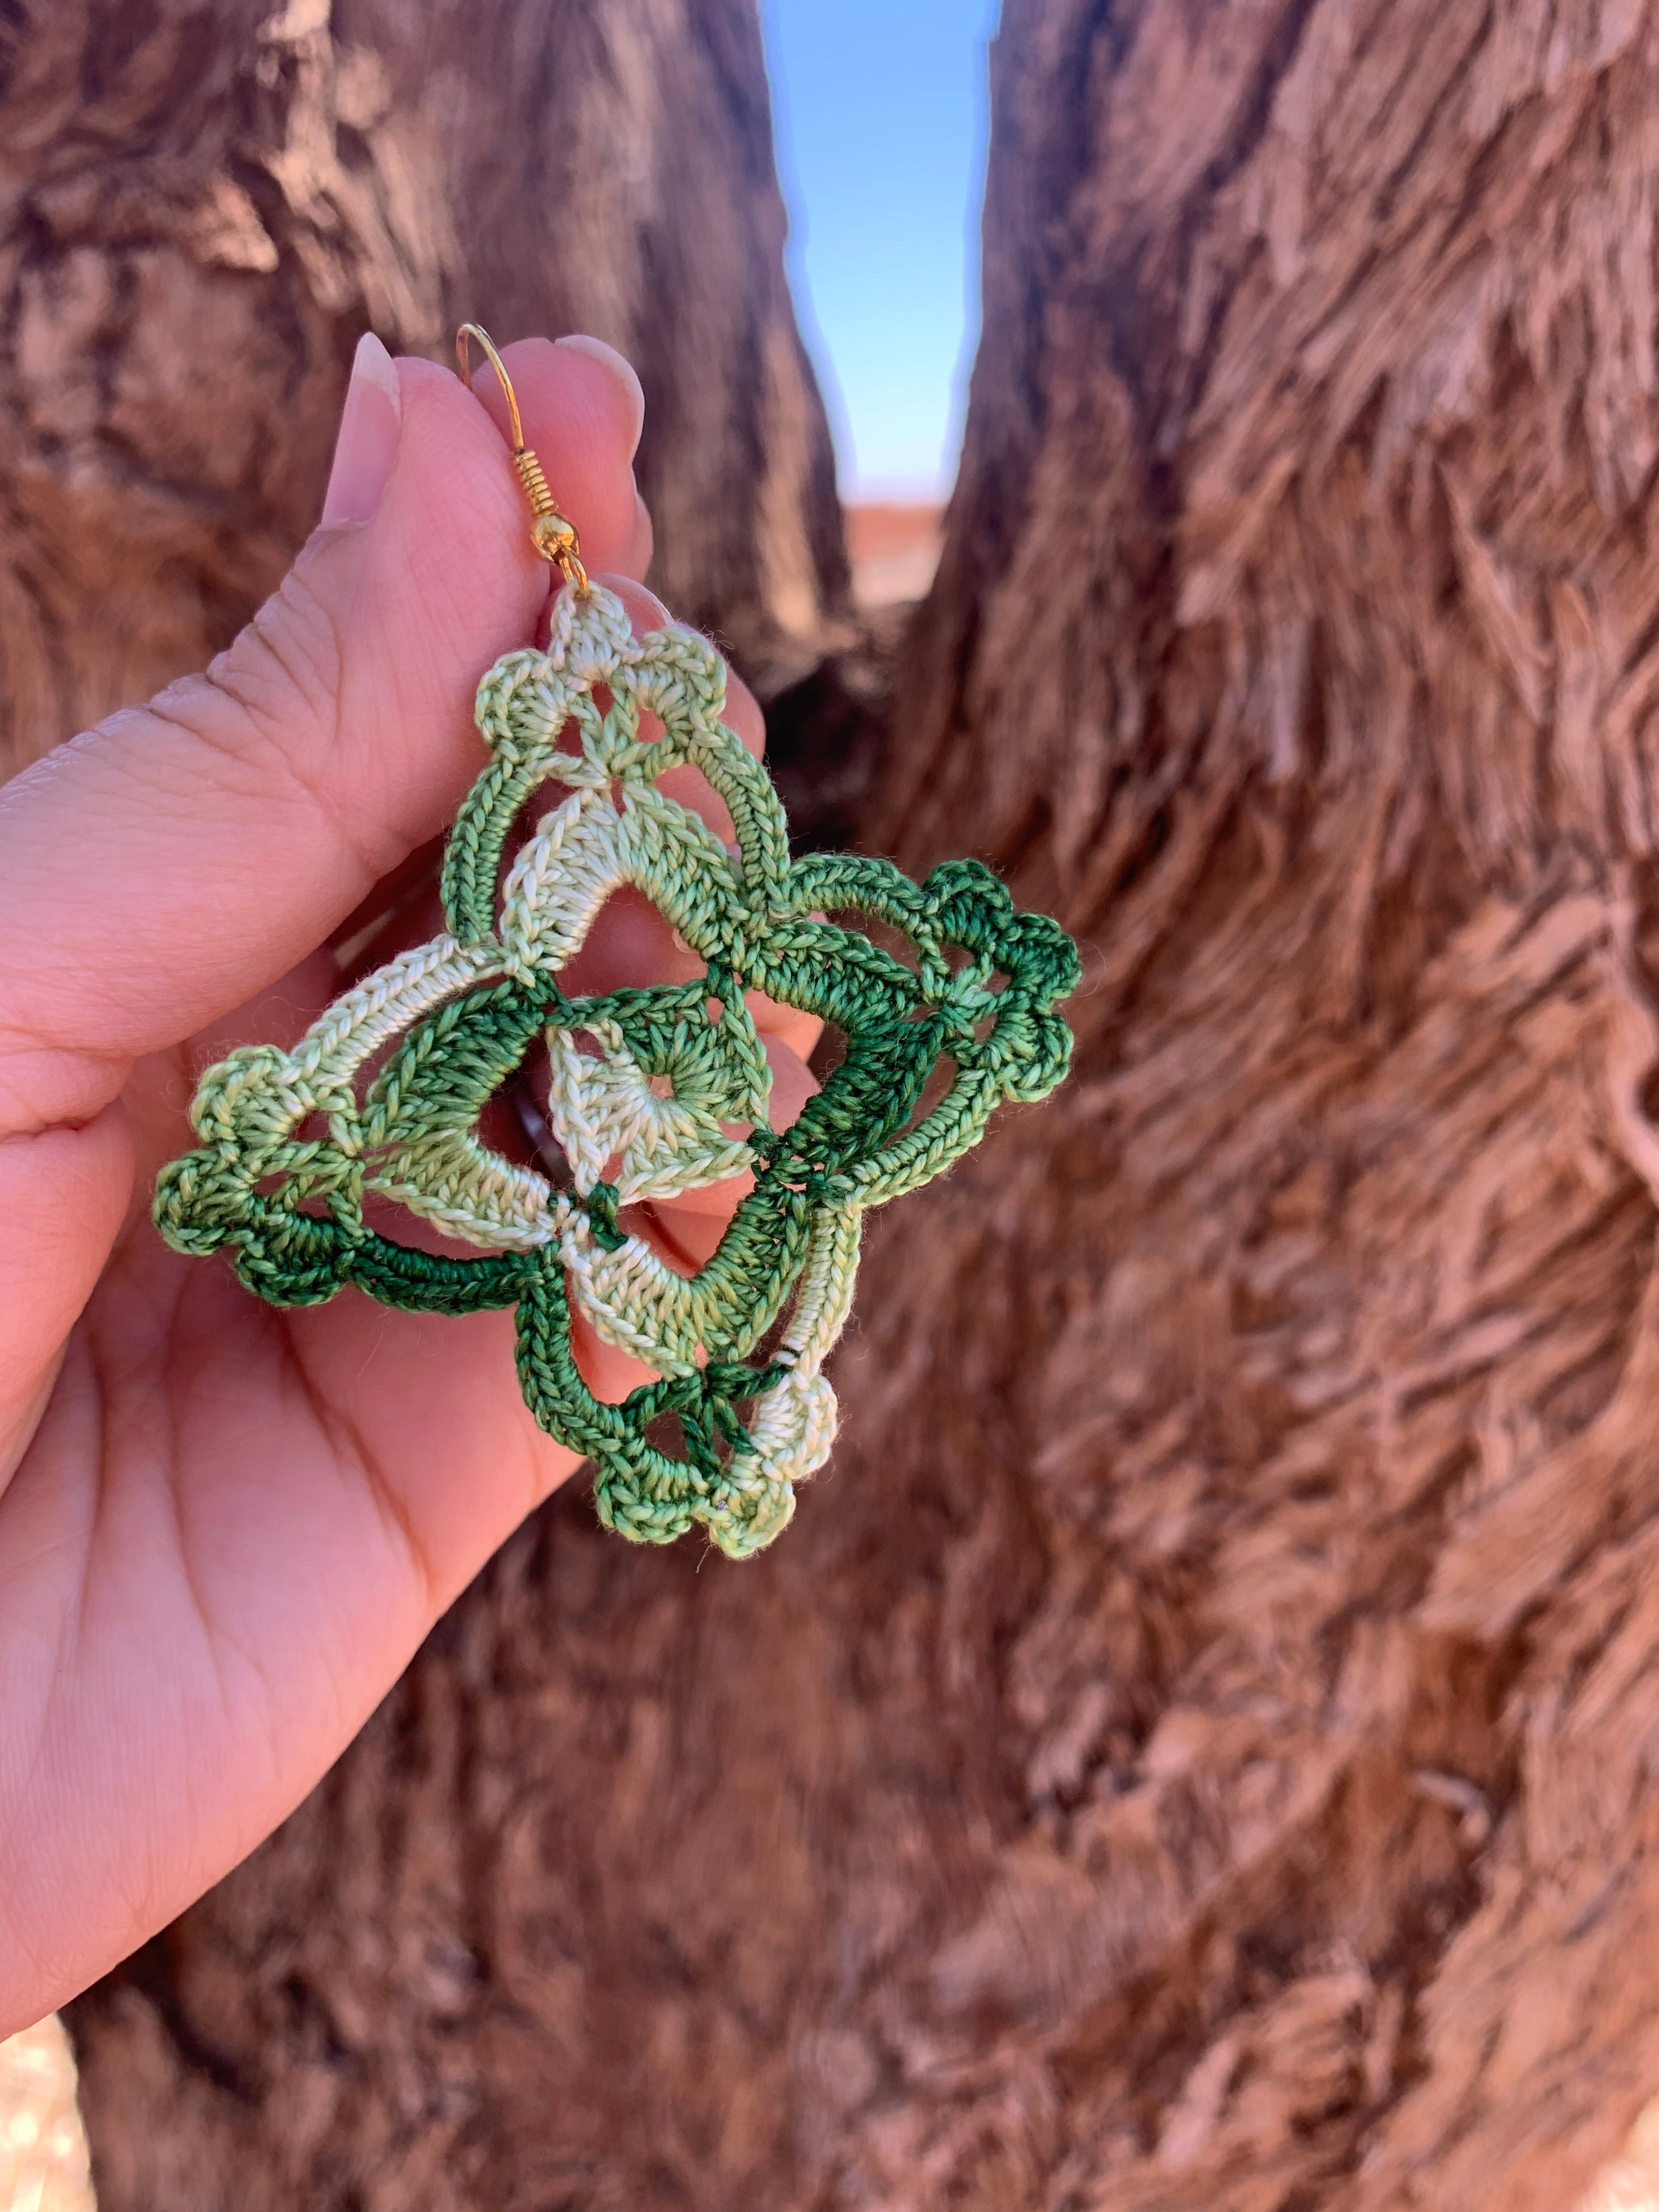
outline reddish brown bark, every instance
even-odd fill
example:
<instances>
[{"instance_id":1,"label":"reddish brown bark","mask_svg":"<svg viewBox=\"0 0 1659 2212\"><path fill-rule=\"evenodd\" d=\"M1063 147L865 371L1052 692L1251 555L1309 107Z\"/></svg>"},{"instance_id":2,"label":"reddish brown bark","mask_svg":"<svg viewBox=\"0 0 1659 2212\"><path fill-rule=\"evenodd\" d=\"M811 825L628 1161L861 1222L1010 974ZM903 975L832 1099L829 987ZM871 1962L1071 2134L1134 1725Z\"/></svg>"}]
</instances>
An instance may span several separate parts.
<instances>
[{"instance_id":1,"label":"reddish brown bark","mask_svg":"<svg viewBox=\"0 0 1659 2212\"><path fill-rule=\"evenodd\" d=\"M1089 948L1073 1082L873 1234L860 1325L838 1364L847 1437L784 1544L747 1569L624 1550L562 1499L482 1579L325 1788L252 1863L79 2013L106 2209L746 2206L1070 2212L1560 2211L1659 2081L1651 1686L1659 1637L1655 1249L1659 930L1653 815L1659 586L1648 551L1655 484L1659 19L1644 3L1008 0L997 56L983 345L941 577L904 656L890 778L870 832L916 865L969 846L1064 913Z\"/></svg>"},{"instance_id":2,"label":"reddish brown bark","mask_svg":"<svg viewBox=\"0 0 1659 2212\"><path fill-rule=\"evenodd\" d=\"M648 402L639 474L658 528L654 584L687 618L715 626L764 691L796 679L818 656L847 586L828 429L789 307L758 28L750 0L584 6L575 1L228 0L210 9L181 0L33 2L0 9L0 771L210 656L248 617L316 518L352 347L370 325L395 348L447 358L455 323L478 315L502 337L584 328L622 347L640 368Z\"/></svg>"}]
</instances>

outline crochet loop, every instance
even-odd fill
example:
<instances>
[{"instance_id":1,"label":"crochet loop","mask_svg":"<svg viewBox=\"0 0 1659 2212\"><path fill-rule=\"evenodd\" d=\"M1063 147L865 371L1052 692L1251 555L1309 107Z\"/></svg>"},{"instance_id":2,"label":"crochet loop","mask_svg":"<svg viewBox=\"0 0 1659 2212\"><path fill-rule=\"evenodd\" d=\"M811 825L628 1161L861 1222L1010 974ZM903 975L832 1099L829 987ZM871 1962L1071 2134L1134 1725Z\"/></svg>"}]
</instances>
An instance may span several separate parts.
<instances>
[{"instance_id":1,"label":"crochet loop","mask_svg":"<svg viewBox=\"0 0 1659 2212\"><path fill-rule=\"evenodd\" d=\"M635 638L621 602L599 586L556 599L547 649L508 653L480 683L476 716L490 755L449 837L441 884L448 928L345 993L292 1049L241 1047L203 1076L191 1111L200 1144L157 1179L153 1217L167 1241L192 1255L226 1249L245 1285L274 1304L318 1304L349 1282L389 1306L454 1314L516 1307L520 1381L540 1425L594 1462L600 1517L636 1541L667 1541L696 1526L734 1558L762 1549L793 1512L795 1486L829 1456L836 1405L821 1369L849 1312L863 1212L935 1176L977 1141L999 1102L1042 1098L1066 1073L1072 1037L1056 1008L1079 981L1076 948L1048 916L1018 911L991 871L969 859L943 863L920 885L878 858L813 854L791 863L783 811L767 775L724 722L725 667L706 640L676 626ZM702 967L692 981L570 998L561 980L609 898L628 884L651 898ZM751 991L816 1016L842 1032L845 1054L787 1129L770 1126L771 1073L744 996ZM714 1256L688 1278L624 1224L627 1208L750 1176ZM501 1156L479 1134L483 1111L541 1045L550 1068L546 1120L569 1166L569 1187ZM592 1395L571 1349L575 1310L605 1342L643 1361L659 1377L615 1406ZM405 1248L368 1227L363 1205L388 1197L473 1251L468 1257ZM726 804L737 831L735 856L658 780L694 763ZM564 792L501 872L514 826L544 783ZM838 918L854 915L908 939L915 966ZM644 713L664 725L654 743L640 735Z\"/></svg>"}]
</instances>

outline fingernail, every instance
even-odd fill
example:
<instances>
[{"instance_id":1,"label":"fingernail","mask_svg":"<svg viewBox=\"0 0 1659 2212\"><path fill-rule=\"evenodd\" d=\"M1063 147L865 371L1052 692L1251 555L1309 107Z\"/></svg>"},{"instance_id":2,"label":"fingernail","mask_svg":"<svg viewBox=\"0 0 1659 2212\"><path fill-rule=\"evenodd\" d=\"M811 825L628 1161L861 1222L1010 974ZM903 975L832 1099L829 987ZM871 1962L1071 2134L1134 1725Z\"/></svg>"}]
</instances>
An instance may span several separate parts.
<instances>
[{"instance_id":1,"label":"fingernail","mask_svg":"<svg viewBox=\"0 0 1659 2212\"><path fill-rule=\"evenodd\" d=\"M629 450L630 456L637 450L645 420L646 403L641 380L630 362L622 354L602 341L587 335L570 335L555 341L558 346L587 355L604 367L621 388L631 420Z\"/></svg>"},{"instance_id":2,"label":"fingernail","mask_svg":"<svg viewBox=\"0 0 1659 2212\"><path fill-rule=\"evenodd\" d=\"M401 419L400 390L396 367L382 342L370 331L359 340L344 404L321 520L323 527L368 522L379 508L397 459Z\"/></svg>"}]
</instances>

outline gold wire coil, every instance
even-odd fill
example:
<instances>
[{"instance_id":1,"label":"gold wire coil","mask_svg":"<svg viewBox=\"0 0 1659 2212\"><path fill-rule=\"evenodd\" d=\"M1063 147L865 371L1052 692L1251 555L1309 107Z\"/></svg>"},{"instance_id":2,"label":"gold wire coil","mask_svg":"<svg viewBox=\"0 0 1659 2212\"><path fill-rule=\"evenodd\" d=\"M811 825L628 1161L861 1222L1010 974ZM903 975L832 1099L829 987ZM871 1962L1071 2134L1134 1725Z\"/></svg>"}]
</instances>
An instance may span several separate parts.
<instances>
[{"instance_id":1,"label":"gold wire coil","mask_svg":"<svg viewBox=\"0 0 1659 2212\"><path fill-rule=\"evenodd\" d=\"M539 515L556 511L538 459L532 450L520 447L514 454L514 462L534 513Z\"/></svg>"},{"instance_id":2,"label":"gold wire coil","mask_svg":"<svg viewBox=\"0 0 1659 2212\"><path fill-rule=\"evenodd\" d=\"M512 441L512 458L532 510L532 541L539 556L557 568L580 597L587 596L590 579L580 557L579 535L573 523L562 514L553 498L538 456L526 443L516 396L500 355L485 331L477 323L465 323L457 331L456 349L461 376L468 389L473 389L469 340L476 340L495 369L507 404Z\"/></svg>"}]
</instances>

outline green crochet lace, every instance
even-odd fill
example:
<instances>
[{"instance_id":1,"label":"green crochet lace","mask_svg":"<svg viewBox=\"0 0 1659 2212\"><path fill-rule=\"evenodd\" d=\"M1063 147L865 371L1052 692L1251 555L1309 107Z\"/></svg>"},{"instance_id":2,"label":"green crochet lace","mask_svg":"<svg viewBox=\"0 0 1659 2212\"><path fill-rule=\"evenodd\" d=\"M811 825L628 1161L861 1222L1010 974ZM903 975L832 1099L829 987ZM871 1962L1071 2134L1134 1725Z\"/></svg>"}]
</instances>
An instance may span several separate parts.
<instances>
[{"instance_id":1,"label":"green crochet lace","mask_svg":"<svg viewBox=\"0 0 1659 2212\"><path fill-rule=\"evenodd\" d=\"M1050 918L1014 910L1005 888L976 861L946 862L919 887L887 861L843 855L789 860L784 812L764 772L724 723L725 667L706 641L677 626L635 638L621 602L599 586L559 597L547 650L509 653L481 683L476 718L493 756L460 810L442 872L448 932L387 965L334 1004L293 1050L242 1047L204 1075L191 1111L201 1146L161 1172L153 1212L163 1237L189 1255L228 1249L245 1285L278 1305L321 1302L349 1282L392 1306L449 1313L516 1306L520 1382L538 1423L596 1463L599 1515L632 1539L666 1542L700 1522L722 1551L741 1557L770 1542L793 1511L794 1486L829 1455L836 1407L821 1368L848 1314L864 1211L923 1182L975 1143L1000 1099L1041 1099L1066 1073L1072 1038L1054 1008L1078 982L1076 949ZM696 981L569 999L559 981L611 893L628 884L648 895L707 969ZM769 1127L770 1071L743 994L750 988L821 1018L844 1033L845 1055L788 1129ZM623 1223L623 1209L748 1173L754 1177L712 1258L688 1278ZM570 1168L568 1188L489 1149L476 1129L482 1110L543 1042L551 1072L547 1119ZM589 1391L571 1350L572 1300L603 1340L644 1360L659 1378L613 1405ZM465 1258L404 1248L365 1225L366 1193L380 1193L479 1251ZM736 854L656 782L680 763L700 768L732 815ZM509 831L544 781L567 790L500 878ZM884 923L915 946L914 967L827 914ZM919 1115L930 1075L944 1062L953 1070L943 1097ZM664 725L655 743L640 733L647 712Z\"/></svg>"}]
</instances>

